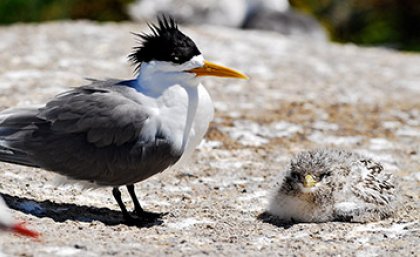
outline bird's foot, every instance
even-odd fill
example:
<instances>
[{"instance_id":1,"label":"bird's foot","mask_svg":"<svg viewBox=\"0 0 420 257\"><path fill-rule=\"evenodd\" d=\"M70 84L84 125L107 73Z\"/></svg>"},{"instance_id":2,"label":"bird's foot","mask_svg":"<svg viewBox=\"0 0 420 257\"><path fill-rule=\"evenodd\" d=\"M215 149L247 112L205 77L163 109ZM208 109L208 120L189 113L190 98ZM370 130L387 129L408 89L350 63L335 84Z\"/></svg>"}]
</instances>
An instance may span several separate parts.
<instances>
[{"instance_id":1,"label":"bird's foot","mask_svg":"<svg viewBox=\"0 0 420 257\"><path fill-rule=\"evenodd\" d=\"M152 221L160 219L168 214L167 212L163 213L158 213L145 211L143 210L139 211L135 210L134 213L138 218L144 220L148 220Z\"/></svg>"},{"instance_id":2,"label":"bird's foot","mask_svg":"<svg viewBox=\"0 0 420 257\"><path fill-rule=\"evenodd\" d=\"M169 213L156 213L144 211L143 211L139 213L137 212L133 212L134 215L124 215L124 222L126 225L133 226L143 226L161 224L163 223L162 217L168 214Z\"/></svg>"}]
</instances>

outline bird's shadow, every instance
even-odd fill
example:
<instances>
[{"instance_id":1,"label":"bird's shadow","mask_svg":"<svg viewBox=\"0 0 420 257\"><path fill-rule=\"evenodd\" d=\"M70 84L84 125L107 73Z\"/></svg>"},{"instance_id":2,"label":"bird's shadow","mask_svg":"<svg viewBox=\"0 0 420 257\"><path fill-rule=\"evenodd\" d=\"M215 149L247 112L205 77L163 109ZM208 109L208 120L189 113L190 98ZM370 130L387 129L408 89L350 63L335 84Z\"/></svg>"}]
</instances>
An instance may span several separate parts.
<instances>
[{"instance_id":1,"label":"bird's shadow","mask_svg":"<svg viewBox=\"0 0 420 257\"><path fill-rule=\"evenodd\" d=\"M302 224L316 224L316 222L309 222L299 221L293 220L293 218L289 221L285 221L278 218L278 217L274 216L269 213L265 212L261 213L257 216L258 221L259 220L260 220L265 223L268 223L281 228L288 229L295 225ZM344 215L338 216L337 214L337 217L333 220L330 222L343 223L359 223L361 222L356 222L352 220L353 218L352 216Z\"/></svg>"},{"instance_id":2,"label":"bird's shadow","mask_svg":"<svg viewBox=\"0 0 420 257\"><path fill-rule=\"evenodd\" d=\"M98 221L103 223L106 225L118 225L122 224L130 226L136 226L142 228L147 228L163 224L163 220L159 218L152 220L141 221L134 223L126 223L123 218L122 213L119 211L111 210L107 208L99 208L88 206L63 203L55 203L48 200L40 201L1 193L1 194L9 208L40 218L48 217L52 219L56 222L65 222L66 220L70 220L82 222L88 222Z\"/></svg>"},{"instance_id":3,"label":"bird's shadow","mask_svg":"<svg viewBox=\"0 0 420 257\"><path fill-rule=\"evenodd\" d=\"M298 222L290 221L284 221L266 212L263 212L257 216L257 219L262 221L262 222L271 224L281 228L288 229L292 227L293 225L298 224Z\"/></svg>"}]
</instances>

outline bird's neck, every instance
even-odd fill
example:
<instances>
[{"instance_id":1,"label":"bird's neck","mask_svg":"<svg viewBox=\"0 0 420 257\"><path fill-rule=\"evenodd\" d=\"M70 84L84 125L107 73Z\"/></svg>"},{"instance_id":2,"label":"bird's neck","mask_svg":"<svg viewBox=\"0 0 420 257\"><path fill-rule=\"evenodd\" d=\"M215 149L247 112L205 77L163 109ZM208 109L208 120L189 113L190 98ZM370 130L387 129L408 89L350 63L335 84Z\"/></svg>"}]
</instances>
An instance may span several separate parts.
<instances>
[{"instance_id":1,"label":"bird's neck","mask_svg":"<svg viewBox=\"0 0 420 257\"><path fill-rule=\"evenodd\" d=\"M199 85L200 81L196 78L195 74L184 72L172 71L159 67L160 62L153 62L151 63L146 63L142 65L137 78L136 81L137 82L134 88L138 91L144 94L154 97L158 97L169 88L178 85L187 89L191 88L195 88Z\"/></svg>"},{"instance_id":2,"label":"bird's neck","mask_svg":"<svg viewBox=\"0 0 420 257\"><path fill-rule=\"evenodd\" d=\"M190 133L191 132L197 109L199 102L198 86L200 85L200 80L193 74L185 72L171 72L167 70L158 69L150 64L146 64L145 66L142 66L136 81L135 89L143 94L153 98L159 98L169 92L172 97L180 97L172 94L178 90L184 89L187 94L187 111L183 133L181 149L183 153L187 145Z\"/></svg>"}]
</instances>

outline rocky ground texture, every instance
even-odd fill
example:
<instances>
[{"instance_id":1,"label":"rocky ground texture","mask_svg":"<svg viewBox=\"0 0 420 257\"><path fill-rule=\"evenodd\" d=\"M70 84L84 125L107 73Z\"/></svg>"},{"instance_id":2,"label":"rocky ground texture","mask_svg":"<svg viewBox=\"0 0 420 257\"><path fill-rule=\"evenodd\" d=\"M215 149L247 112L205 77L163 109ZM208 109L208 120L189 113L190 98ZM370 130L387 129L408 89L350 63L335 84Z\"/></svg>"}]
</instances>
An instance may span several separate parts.
<instances>
[{"instance_id":1,"label":"rocky ground texture","mask_svg":"<svg viewBox=\"0 0 420 257\"><path fill-rule=\"evenodd\" d=\"M0 163L0 191L18 219L27 221L28 226L43 233L40 241L0 233L0 248L5 256L223 256L235 254L239 256L418 256L420 240L420 55L381 49L359 47L285 37L272 33L201 26L184 29L196 42L207 59L241 70L252 78L248 81L226 80L208 77L204 81L215 102L216 115L205 140L197 150L187 167L169 170L137 185L136 190L146 210L168 213L161 223L148 224L143 227L128 226L121 223L121 216L108 188L86 191L77 186L55 186L55 175L42 170ZM132 78L133 70L126 57L136 43L130 32L147 31L146 26L130 23L120 24L108 23L70 22L0 27L0 108L40 104L65 89L87 83L83 78ZM361 224L332 222L285 225L273 224L257 218L265 210L268 195L275 185L277 175L284 169L292 155L302 150L323 146L332 146L348 148L371 156L393 172L399 181L403 204L396 216L377 223ZM124 190L124 200L132 204Z\"/></svg>"}]
</instances>

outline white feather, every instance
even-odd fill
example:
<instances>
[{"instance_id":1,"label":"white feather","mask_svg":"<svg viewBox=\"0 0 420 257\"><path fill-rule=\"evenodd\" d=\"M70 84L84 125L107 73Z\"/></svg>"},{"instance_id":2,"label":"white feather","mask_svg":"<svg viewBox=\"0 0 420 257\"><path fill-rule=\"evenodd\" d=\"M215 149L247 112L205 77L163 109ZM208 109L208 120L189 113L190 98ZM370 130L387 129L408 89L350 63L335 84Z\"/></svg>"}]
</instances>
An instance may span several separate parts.
<instances>
[{"instance_id":1,"label":"white feather","mask_svg":"<svg viewBox=\"0 0 420 257\"><path fill-rule=\"evenodd\" d=\"M6 204L2 198L1 196L0 199L0 228L7 228L11 227L15 223L13 218Z\"/></svg>"},{"instance_id":2,"label":"white feather","mask_svg":"<svg viewBox=\"0 0 420 257\"><path fill-rule=\"evenodd\" d=\"M175 148L183 152L181 159L177 164L184 161L193 151L201 141L207 130L210 122L213 118L214 109L212 101L209 94L195 74L184 71L203 66L204 62L204 58L200 55L194 57L189 61L183 64L177 65L171 63L160 61L153 61L142 64L137 80L138 84L136 89L144 95L145 106L151 106L155 107L150 124L144 128L143 133L154 136L159 127L167 137L171 138L174 143Z\"/></svg>"}]
</instances>

